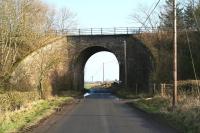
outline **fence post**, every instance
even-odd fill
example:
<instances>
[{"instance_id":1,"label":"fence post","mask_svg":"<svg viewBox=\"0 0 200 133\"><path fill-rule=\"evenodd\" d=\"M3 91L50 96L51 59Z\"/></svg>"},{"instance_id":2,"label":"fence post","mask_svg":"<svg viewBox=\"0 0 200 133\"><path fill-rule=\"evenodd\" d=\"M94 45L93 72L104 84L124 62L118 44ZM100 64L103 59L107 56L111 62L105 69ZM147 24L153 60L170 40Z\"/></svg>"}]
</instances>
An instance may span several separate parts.
<instances>
[{"instance_id":1,"label":"fence post","mask_svg":"<svg viewBox=\"0 0 200 133\"><path fill-rule=\"evenodd\" d=\"M116 33L116 28L114 26L114 36Z\"/></svg>"},{"instance_id":2,"label":"fence post","mask_svg":"<svg viewBox=\"0 0 200 133\"><path fill-rule=\"evenodd\" d=\"M161 97L165 96L163 94L163 84L161 84Z\"/></svg>"},{"instance_id":3,"label":"fence post","mask_svg":"<svg viewBox=\"0 0 200 133\"><path fill-rule=\"evenodd\" d=\"M129 33L129 28L127 27L126 31L127 29L127 36Z\"/></svg>"},{"instance_id":4,"label":"fence post","mask_svg":"<svg viewBox=\"0 0 200 133\"><path fill-rule=\"evenodd\" d=\"M153 87L153 96L155 94L156 90L156 84L154 82Z\"/></svg>"},{"instance_id":5,"label":"fence post","mask_svg":"<svg viewBox=\"0 0 200 133\"><path fill-rule=\"evenodd\" d=\"M91 27L91 36L93 33L93 29Z\"/></svg>"},{"instance_id":6,"label":"fence post","mask_svg":"<svg viewBox=\"0 0 200 133\"><path fill-rule=\"evenodd\" d=\"M102 32L103 32L101 27L101 34L102 36Z\"/></svg>"},{"instance_id":7,"label":"fence post","mask_svg":"<svg viewBox=\"0 0 200 133\"><path fill-rule=\"evenodd\" d=\"M136 82L136 91L135 89L136 92L136 96L138 93L138 84Z\"/></svg>"},{"instance_id":8,"label":"fence post","mask_svg":"<svg viewBox=\"0 0 200 133\"><path fill-rule=\"evenodd\" d=\"M166 96L166 84L164 82L163 89L163 96Z\"/></svg>"}]
</instances>

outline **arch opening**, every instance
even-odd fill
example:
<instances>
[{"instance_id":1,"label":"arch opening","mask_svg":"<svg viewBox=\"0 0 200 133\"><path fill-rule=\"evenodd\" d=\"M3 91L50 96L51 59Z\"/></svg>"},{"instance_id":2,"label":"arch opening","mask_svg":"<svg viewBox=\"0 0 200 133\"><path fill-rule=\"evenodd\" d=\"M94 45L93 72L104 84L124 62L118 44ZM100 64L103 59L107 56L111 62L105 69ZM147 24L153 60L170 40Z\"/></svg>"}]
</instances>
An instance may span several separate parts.
<instances>
[{"instance_id":1,"label":"arch opening","mask_svg":"<svg viewBox=\"0 0 200 133\"><path fill-rule=\"evenodd\" d=\"M101 52L104 52L105 55L105 53L109 56L111 56L108 58L99 56L98 58L102 60L100 64L101 64L101 66L97 66L95 66L95 62L98 64L100 63L95 61L94 60L94 62L93 66L95 67L99 67L99 69L103 67L103 62L106 64L104 64L104 83L105 81L109 81L111 82L115 80L120 80L120 64L118 58L115 53L108 49L100 46L94 46L85 49L81 52L77 58L74 63L74 76L73 74L74 80L73 79L74 83L73 82L74 89L84 89L85 85L84 84L86 80L91 81L92 79L91 79L92 77L85 77L87 70L85 72L85 65L87 68L87 62L91 60L97 54L98 57L98 54L103 55ZM114 63L116 68L115 71L113 71L115 74L115 76L110 76L107 74L105 74L108 70L113 67L109 66L109 62L112 66L112 63ZM93 80L94 81L100 81L102 84L103 78L103 76L98 77L100 78L93 77ZM109 67L111 68L107 69L105 69L105 68ZM111 59L109 60L107 62L107 59ZM95 70L96 69L92 70L95 71ZM102 72L101 76L103 74ZM102 69L101 71L103 71Z\"/></svg>"},{"instance_id":2,"label":"arch opening","mask_svg":"<svg viewBox=\"0 0 200 133\"><path fill-rule=\"evenodd\" d=\"M102 41L102 36L98 41L99 37L93 38L90 40L91 38L86 37L88 43L86 45L85 43L81 46L76 47L76 51L72 54L75 55L71 63L72 70L71 81L73 89L78 90L80 90L84 88L84 71L85 65L90 57L96 53L103 51L109 52L114 54L116 57L118 61L119 67L119 80L121 84L121 89L126 88L134 91L134 89L138 90L138 92L145 92L149 91L149 87L150 83L154 80L154 74L153 70L155 70L153 57L150 50L141 41L131 37L111 37L111 41L110 36L106 36ZM126 60L125 57L125 51L126 49ZM125 49L125 45L123 44L127 44ZM90 80L92 80L92 77L90 77ZM84 36L83 38L80 38L83 40Z\"/></svg>"},{"instance_id":3,"label":"arch opening","mask_svg":"<svg viewBox=\"0 0 200 133\"><path fill-rule=\"evenodd\" d=\"M89 89L93 87L98 86L103 84L108 85L114 82L120 81L119 80L119 63L116 57L113 53L105 51L100 51L102 52L98 52L92 55L87 61L84 68L84 87L85 89Z\"/></svg>"}]
</instances>

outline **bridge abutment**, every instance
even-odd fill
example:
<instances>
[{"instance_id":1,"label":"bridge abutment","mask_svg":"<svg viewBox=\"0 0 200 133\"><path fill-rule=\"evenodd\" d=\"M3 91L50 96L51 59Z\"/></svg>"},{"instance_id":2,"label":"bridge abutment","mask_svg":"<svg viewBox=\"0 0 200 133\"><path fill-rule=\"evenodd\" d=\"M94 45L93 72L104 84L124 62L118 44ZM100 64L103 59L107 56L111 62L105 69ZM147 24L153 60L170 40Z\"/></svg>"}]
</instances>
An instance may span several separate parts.
<instances>
[{"instance_id":1,"label":"bridge abutment","mask_svg":"<svg viewBox=\"0 0 200 133\"><path fill-rule=\"evenodd\" d=\"M31 73L29 77L28 75L25 80L31 85L28 86L36 86L38 74L40 73L39 68L42 66L39 66L38 61L42 60L43 55L48 56L44 58L48 61L43 62L43 65L50 63L54 56L62 57L62 60L56 60L56 62L59 62L58 65L54 65L50 70L46 71L48 74L44 75L49 78L44 78L44 80L49 80L50 84L49 86L54 90L59 89L63 90L70 89L79 90L83 89L84 85L84 68L87 61L92 55L98 52L103 51L107 51L113 53L116 57L119 63L120 81L122 81L122 84L125 84L125 65L124 41L126 41L127 47L126 51L127 57L127 84L130 89L135 89L136 84L138 88L143 91L148 90L149 78L153 68L152 66L151 57L152 55L142 42L132 35L85 35L81 36L67 36L42 48L29 56L21 62L13 73L11 79L13 83L17 83L25 77L24 75L20 76L17 74L21 72ZM51 46L51 51L47 48ZM37 65L37 67L32 67Z\"/></svg>"}]
</instances>

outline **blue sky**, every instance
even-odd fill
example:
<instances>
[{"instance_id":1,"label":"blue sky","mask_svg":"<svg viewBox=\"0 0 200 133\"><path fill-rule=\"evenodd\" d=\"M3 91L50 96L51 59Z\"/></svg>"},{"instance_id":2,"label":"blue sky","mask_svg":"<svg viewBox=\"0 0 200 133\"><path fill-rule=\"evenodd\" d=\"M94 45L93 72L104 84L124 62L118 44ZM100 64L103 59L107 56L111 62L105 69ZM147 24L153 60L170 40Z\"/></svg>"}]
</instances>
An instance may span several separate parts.
<instances>
[{"instance_id":1,"label":"blue sky","mask_svg":"<svg viewBox=\"0 0 200 133\"><path fill-rule=\"evenodd\" d=\"M138 13L143 9L147 11L151 8L154 3L155 6L155 3L159 0L43 0L44 2L48 4L52 7L56 9L62 8L65 7L69 9L78 16L76 16L78 25L77 29L78 28L102 28L123 27L134 27L141 26L136 23L134 23L131 17L131 14ZM119 66L117 61L114 55L110 53L105 52L101 52L94 55L89 59L85 67L85 80L90 81L92 80L91 76L94 76L94 81L102 81L102 65L104 61L105 63L105 80L112 80L119 79ZM162 2L165 0L161 0Z\"/></svg>"},{"instance_id":2,"label":"blue sky","mask_svg":"<svg viewBox=\"0 0 200 133\"><path fill-rule=\"evenodd\" d=\"M69 8L72 12L76 13L78 22L78 26L81 28L86 28L91 27L95 28L96 27L110 27L132 27L139 26L133 22L130 16L130 15L136 12L140 11L140 8L149 9L152 5L153 4L159 0L42 0L51 6L55 8L60 8L65 7Z\"/></svg>"}]
</instances>

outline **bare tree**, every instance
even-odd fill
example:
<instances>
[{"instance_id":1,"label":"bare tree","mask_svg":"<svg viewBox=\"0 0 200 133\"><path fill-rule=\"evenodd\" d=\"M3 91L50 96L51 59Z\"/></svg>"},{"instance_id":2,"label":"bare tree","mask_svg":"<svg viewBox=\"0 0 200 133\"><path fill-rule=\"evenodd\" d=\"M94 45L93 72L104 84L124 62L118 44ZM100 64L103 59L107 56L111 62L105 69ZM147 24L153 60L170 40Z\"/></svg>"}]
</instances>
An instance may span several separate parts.
<instances>
[{"instance_id":1,"label":"bare tree","mask_svg":"<svg viewBox=\"0 0 200 133\"><path fill-rule=\"evenodd\" d=\"M10 74L17 64L21 60L34 51L44 46L48 41L56 35L48 34L53 30L58 29L63 30L70 27L73 27L75 22L75 17L67 8L63 9L58 13L53 9L51 9L45 4L40 1L42 0L0 0L0 84L9 78ZM58 22L58 25L55 24Z\"/></svg>"},{"instance_id":2,"label":"bare tree","mask_svg":"<svg viewBox=\"0 0 200 133\"><path fill-rule=\"evenodd\" d=\"M62 31L63 33L65 29L66 30L71 28L75 28L77 24L76 23L76 15L70 11L70 10L66 8L64 8L60 9L57 13L58 14L56 19L58 20L54 22L58 23L57 24L57 26L58 30Z\"/></svg>"},{"instance_id":3,"label":"bare tree","mask_svg":"<svg viewBox=\"0 0 200 133\"><path fill-rule=\"evenodd\" d=\"M140 10L131 15L131 17L134 23L140 24L142 26L140 27L148 28L152 28L152 29L158 26L159 24L159 20L157 11L153 11L153 12L150 16L150 12L152 12L148 10L147 11L145 7L142 7L139 9Z\"/></svg>"},{"instance_id":4,"label":"bare tree","mask_svg":"<svg viewBox=\"0 0 200 133\"><path fill-rule=\"evenodd\" d=\"M58 64L64 60L62 53L59 52L57 48L50 46L49 46L37 51L37 53L36 53L32 63L36 65L32 66L36 73L36 86L38 93L40 97L40 98L44 99L45 97L45 93L44 95L45 87L44 89L43 85L47 80L51 72L51 71L55 70Z\"/></svg>"}]
</instances>

